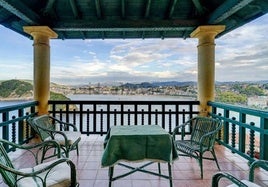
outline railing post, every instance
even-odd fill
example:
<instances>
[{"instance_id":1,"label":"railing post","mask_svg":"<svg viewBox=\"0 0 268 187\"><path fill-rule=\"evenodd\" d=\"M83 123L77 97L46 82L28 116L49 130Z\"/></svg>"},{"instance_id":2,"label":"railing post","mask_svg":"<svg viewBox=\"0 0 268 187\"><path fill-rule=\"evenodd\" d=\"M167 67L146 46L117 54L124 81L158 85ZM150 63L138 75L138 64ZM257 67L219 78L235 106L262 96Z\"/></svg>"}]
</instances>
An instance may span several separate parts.
<instances>
[{"instance_id":1,"label":"railing post","mask_svg":"<svg viewBox=\"0 0 268 187\"><path fill-rule=\"evenodd\" d=\"M239 128L239 149L241 152L245 152L245 147L246 141L245 143L246 139L246 134L245 127L244 127L240 125ZM245 123L246 121L246 114L242 113L240 113L239 116L239 122L241 123Z\"/></svg>"},{"instance_id":2,"label":"railing post","mask_svg":"<svg viewBox=\"0 0 268 187\"><path fill-rule=\"evenodd\" d=\"M19 127L18 128L18 143L21 144L23 143L24 138L24 134L27 136L28 131L27 133L25 126L24 125L24 121L22 120L18 122ZM23 109L19 109L18 112L18 117L23 117L24 115Z\"/></svg>"},{"instance_id":3,"label":"railing post","mask_svg":"<svg viewBox=\"0 0 268 187\"><path fill-rule=\"evenodd\" d=\"M264 118L262 117L261 119L260 126L262 130L262 132L260 136L260 158L266 160L268 160L268 131L267 133L268 129L268 118Z\"/></svg>"},{"instance_id":4,"label":"railing post","mask_svg":"<svg viewBox=\"0 0 268 187\"><path fill-rule=\"evenodd\" d=\"M224 135L223 140L226 144L229 144L229 123L228 121L224 121L223 127L224 131ZM230 115L230 111L226 109L224 109L224 118L225 118L229 119Z\"/></svg>"},{"instance_id":5,"label":"railing post","mask_svg":"<svg viewBox=\"0 0 268 187\"><path fill-rule=\"evenodd\" d=\"M2 139L9 140L9 127L10 126L7 125L3 126L2 136L4 138ZM9 113L8 112L4 112L2 115L3 122L8 121L9 117ZM6 149L8 148L6 147L5 147Z\"/></svg>"}]
</instances>

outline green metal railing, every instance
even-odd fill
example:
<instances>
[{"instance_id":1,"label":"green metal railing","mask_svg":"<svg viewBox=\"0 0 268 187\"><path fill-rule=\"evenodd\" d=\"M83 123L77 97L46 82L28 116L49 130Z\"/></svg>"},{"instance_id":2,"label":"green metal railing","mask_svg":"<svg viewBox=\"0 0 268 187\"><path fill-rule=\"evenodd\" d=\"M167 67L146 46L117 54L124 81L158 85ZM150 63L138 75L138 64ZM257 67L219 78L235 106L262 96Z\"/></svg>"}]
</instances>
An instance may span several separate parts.
<instances>
[{"instance_id":1,"label":"green metal railing","mask_svg":"<svg viewBox=\"0 0 268 187\"><path fill-rule=\"evenodd\" d=\"M219 135L218 142L222 145L230 149L234 153L238 154L251 162L256 159L261 159L268 160L268 111L257 110L241 107L220 103L212 102L207 103L212 107L212 112L211 116L219 118L223 121L223 127Z\"/></svg>"},{"instance_id":2,"label":"green metal railing","mask_svg":"<svg viewBox=\"0 0 268 187\"><path fill-rule=\"evenodd\" d=\"M50 114L64 121L75 124L82 134L99 134L101 135L106 134L111 126L122 125L139 125L152 124L159 125L169 132L172 132L176 125L180 124L198 114L197 106L199 105L199 101L121 101L78 101L74 100L72 101L49 101L50 109Z\"/></svg>"},{"instance_id":3,"label":"green metal railing","mask_svg":"<svg viewBox=\"0 0 268 187\"><path fill-rule=\"evenodd\" d=\"M25 103L8 106L2 107L0 109L0 138L3 139L8 140L8 141L20 144L27 142L33 137L31 129L27 123L26 124L26 119L31 116L33 116L36 114L35 109L38 103L34 101L35 102L25 102Z\"/></svg>"},{"instance_id":4,"label":"green metal railing","mask_svg":"<svg viewBox=\"0 0 268 187\"><path fill-rule=\"evenodd\" d=\"M110 126L116 125L147 124L158 124L170 132L176 124L179 124L198 114L197 107L198 101L118 101L119 102L111 101L49 101L50 109L51 114L67 122L74 123L83 134L105 134ZM213 109L210 115L221 119L223 123L223 127L218 137L218 143L228 148L234 153L238 154L251 162L257 158L261 159L268 160L268 112L230 105L221 103L209 102ZM36 102L29 102L0 108L0 137L9 141L22 144L33 138L33 133L26 121L27 118L36 115L35 107L39 104Z\"/></svg>"}]
</instances>

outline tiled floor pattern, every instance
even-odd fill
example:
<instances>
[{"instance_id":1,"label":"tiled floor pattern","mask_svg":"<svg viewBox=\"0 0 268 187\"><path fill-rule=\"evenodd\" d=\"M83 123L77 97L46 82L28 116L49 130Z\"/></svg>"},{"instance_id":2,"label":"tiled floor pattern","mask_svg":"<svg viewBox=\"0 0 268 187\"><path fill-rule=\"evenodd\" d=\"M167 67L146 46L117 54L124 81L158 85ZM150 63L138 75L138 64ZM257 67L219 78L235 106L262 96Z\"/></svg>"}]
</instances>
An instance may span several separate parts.
<instances>
[{"instance_id":1,"label":"tiled floor pattern","mask_svg":"<svg viewBox=\"0 0 268 187\"><path fill-rule=\"evenodd\" d=\"M76 151L72 152L70 157L76 165L77 169L78 180L81 187L108 187L108 168L101 168L101 158L103 150L103 144L104 136L91 135L89 136L83 136L79 146L79 156L76 155ZM211 179L213 174L218 171L216 164L212 161L204 161L204 179L200 179L200 170L197 162L193 159L185 157L179 157L179 159L174 162L172 166L173 187L207 187L211 186ZM216 145L216 151L217 157L222 171L228 172L240 179L248 179L248 170L249 168L246 160L239 156L230 152L220 145ZM124 178L114 181L112 187L169 187L169 180L167 179L141 172L136 172ZM268 186L268 174L262 170L258 169L256 171L256 177L255 181L262 186ZM23 155L15 159L17 168L29 165L29 160ZM121 174L129 170L120 166L115 166L114 175ZM168 174L167 164L161 164L161 169L163 174ZM151 171L157 171L157 164L153 164L148 167ZM229 183L224 179L220 181L220 186L224 186ZM139 166L143 163L131 163L132 166ZM0 182L0 187L5 187L7 186Z\"/></svg>"}]
</instances>

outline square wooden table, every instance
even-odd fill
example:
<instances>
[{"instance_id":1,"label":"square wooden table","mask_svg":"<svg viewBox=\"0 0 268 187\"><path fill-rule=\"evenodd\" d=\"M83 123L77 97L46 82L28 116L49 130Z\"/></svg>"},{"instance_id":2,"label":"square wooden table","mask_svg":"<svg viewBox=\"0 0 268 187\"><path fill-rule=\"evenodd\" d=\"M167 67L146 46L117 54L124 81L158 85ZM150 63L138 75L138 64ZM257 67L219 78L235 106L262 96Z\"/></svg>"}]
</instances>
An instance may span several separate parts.
<instances>
[{"instance_id":1,"label":"square wooden table","mask_svg":"<svg viewBox=\"0 0 268 187\"><path fill-rule=\"evenodd\" d=\"M170 180L170 186L172 187L172 181L171 164L178 156L173 140L171 135L161 127L157 125L132 125L130 126L115 126L110 129L105 139L104 145L105 149L102 158L102 167L109 167L109 186L111 186L112 181L116 180L120 178L124 177L137 171L143 172L155 175L166 178ZM113 171L116 164L129 168L131 171L127 173L114 177L113 176ZM146 161L144 160L151 161L138 168L134 168L125 164L120 163L120 161L134 162L141 161ZM158 162L159 169L158 173L146 170L143 168L155 162ZM160 164L161 162L168 164L169 175L161 175Z\"/></svg>"}]
</instances>

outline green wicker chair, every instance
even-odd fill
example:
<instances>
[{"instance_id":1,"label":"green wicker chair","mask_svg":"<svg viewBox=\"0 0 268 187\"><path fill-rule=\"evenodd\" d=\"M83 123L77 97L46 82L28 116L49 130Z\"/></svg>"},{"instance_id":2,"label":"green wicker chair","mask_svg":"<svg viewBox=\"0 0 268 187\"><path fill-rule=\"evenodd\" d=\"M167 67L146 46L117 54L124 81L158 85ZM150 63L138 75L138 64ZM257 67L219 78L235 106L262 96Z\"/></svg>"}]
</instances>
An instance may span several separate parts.
<instances>
[{"instance_id":1,"label":"green wicker chair","mask_svg":"<svg viewBox=\"0 0 268 187\"><path fill-rule=\"evenodd\" d=\"M203 159L214 160L216 163L219 170L220 169L214 149L214 146L217 133L221 129L222 125L221 121L217 119L206 117L195 117L185 123L174 128L173 133L173 137L177 151L178 151L180 156L186 156L195 158L198 162L200 166L201 173L201 177L203 180ZM203 154L208 151L211 152L213 157L204 157ZM175 139L180 132L181 134L181 139ZM189 137L186 139L184 138Z\"/></svg>"},{"instance_id":2,"label":"green wicker chair","mask_svg":"<svg viewBox=\"0 0 268 187\"><path fill-rule=\"evenodd\" d=\"M218 187L219 185L220 179L225 178L232 182L233 183L227 186L230 187L238 187L236 186L243 187L260 187L260 185L255 184L254 181L254 172L255 168L260 167L268 171L268 161L264 160L256 160L250 165L249 174L249 179L247 180L242 180L238 179L231 174L226 172L218 172L213 175L212 180L212 187Z\"/></svg>"},{"instance_id":3,"label":"green wicker chair","mask_svg":"<svg viewBox=\"0 0 268 187\"><path fill-rule=\"evenodd\" d=\"M69 158L69 155L70 151L75 150L77 151L77 155L79 155L78 144L80 142L81 138L81 133L77 131L77 127L72 124L61 121L56 118L53 117L48 115L43 115L27 119L29 123L39 136L42 141L50 140L54 140L57 141L60 145L66 157Z\"/></svg>"},{"instance_id":4,"label":"green wicker chair","mask_svg":"<svg viewBox=\"0 0 268 187\"><path fill-rule=\"evenodd\" d=\"M57 142L53 141L48 141L33 145L20 145L4 140L0 139L0 171L3 180L8 186L13 187L48 187L52 186L63 187L75 187L79 186L76 180L76 171L75 166L72 161L66 158L59 158L40 164L39 160L40 151L42 151L44 147L52 147L56 148L58 157L62 156L60 147ZM22 153L27 155L27 159L31 160L31 156L34 158L35 162L30 165L29 168L16 169L13 164L5 148L11 148L11 150L19 149L23 151Z\"/></svg>"}]
</instances>

